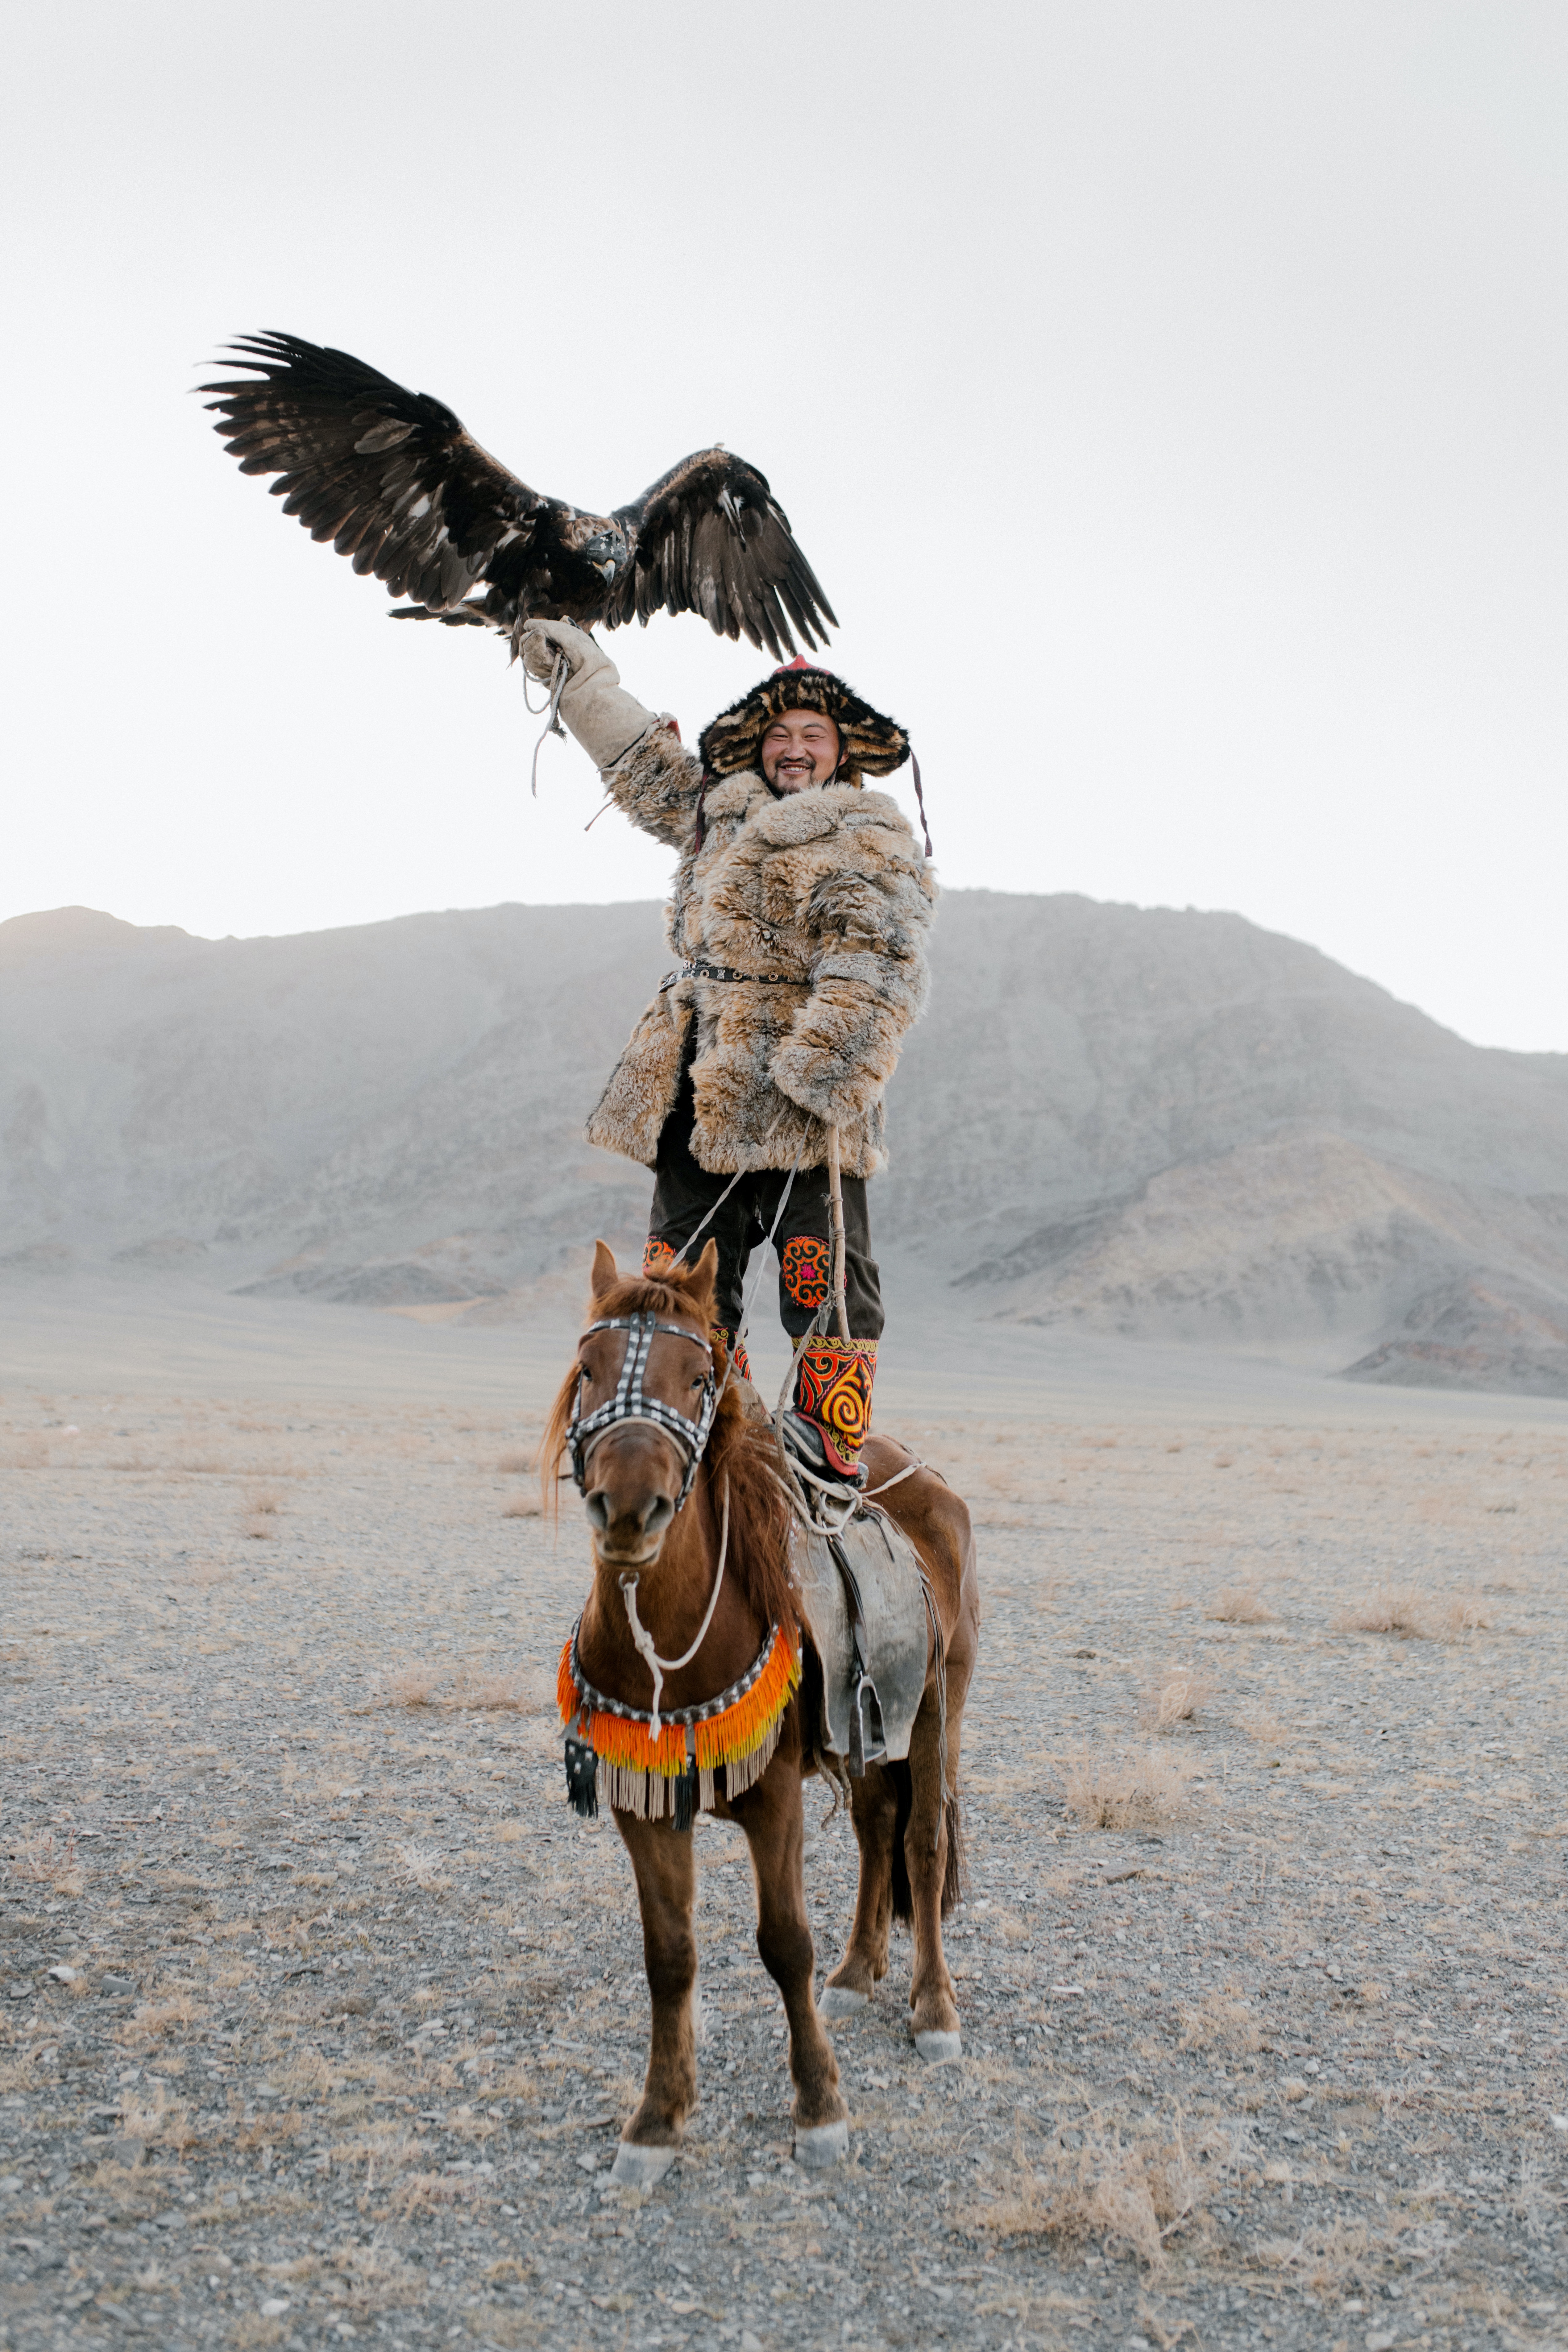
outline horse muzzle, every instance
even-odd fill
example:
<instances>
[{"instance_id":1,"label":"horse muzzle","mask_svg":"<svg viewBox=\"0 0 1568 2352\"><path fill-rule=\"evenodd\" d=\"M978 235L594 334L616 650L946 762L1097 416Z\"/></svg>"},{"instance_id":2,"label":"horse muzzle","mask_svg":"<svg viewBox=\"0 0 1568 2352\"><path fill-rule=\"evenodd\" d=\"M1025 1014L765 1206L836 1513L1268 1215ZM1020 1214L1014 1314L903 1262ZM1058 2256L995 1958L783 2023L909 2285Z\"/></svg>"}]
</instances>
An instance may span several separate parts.
<instances>
[{"instance_id":1,"label":"horse muzzle","mask_svg":"<svg viewBox=\"0 0 1568 2352\"><path fill-rule=\"evenodd\" d=\"M657 1491L628 1499L606 1486L591 1488L584 1496L585 1512L593 1533L595 1553L603 1565L642 1569L658 1559L666 1532L676 1514L673 1497Z\"/></svg>"},{"instance_id":2,"label":"horse muzzle","mask_svg":"<svg viewBox=\"0 0 1568 2352\"><path fill-rule=\"evenodd\" d=\"M672 1439L647 1423L626 1424L604 1432L587 1451L584 1465L584 1502L596 1556L607 1568L643 1569L656 1561L679 1507L682 1465Z\"/></svg>"}]
</instances>

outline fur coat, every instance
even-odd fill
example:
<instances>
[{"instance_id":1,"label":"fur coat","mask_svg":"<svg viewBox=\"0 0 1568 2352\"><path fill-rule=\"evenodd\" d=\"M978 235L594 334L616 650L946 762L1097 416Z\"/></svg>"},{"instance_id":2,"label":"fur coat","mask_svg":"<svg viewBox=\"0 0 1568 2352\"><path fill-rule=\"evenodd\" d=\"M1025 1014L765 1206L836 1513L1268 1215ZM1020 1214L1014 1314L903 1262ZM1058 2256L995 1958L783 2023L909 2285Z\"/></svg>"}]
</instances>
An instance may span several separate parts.
<instances>
[{"instance_id":1,"label":"fur coat","mask_svg":"<svg viewBox=\"0 0 1568 2352\"><path fill-rule=\"evenodd\" d=\"M634 824L680 852L668 919L668 942L684 963L697 961L787 982L668 975L637 1024L587 1127L588 1140L652 1166L661 1129L677 1097L687 1040L695 1021L693 1154L710 1172L792 1168L804 1142L803 1166L822 1165L826 1152L825 1123L839 1126L844 1173L867 1177L886 1164L883 1097L908 1028L922 1010L929 987L924 939L933 916L936 887L906 817L889 794L837 783L776 798L757 772L738 772L710 783L703 808L704 839L696 846L700 764L660 721L605 772L605 786Z\"/></svg>"}]
</instances>

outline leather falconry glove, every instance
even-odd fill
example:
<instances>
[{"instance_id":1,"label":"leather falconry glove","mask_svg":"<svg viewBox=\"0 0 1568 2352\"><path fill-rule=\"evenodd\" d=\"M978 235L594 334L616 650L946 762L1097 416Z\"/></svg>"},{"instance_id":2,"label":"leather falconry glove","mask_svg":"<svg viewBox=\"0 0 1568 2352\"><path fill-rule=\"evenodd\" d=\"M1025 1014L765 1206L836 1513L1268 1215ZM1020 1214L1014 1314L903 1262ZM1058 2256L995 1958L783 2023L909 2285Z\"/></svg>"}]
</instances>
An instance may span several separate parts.
<instances>
[{"instance_id":1,"label":"leather falconry glove","mask_svg":"<svg viewBox=\"0 0 1568 2352\"><path fill-rule=\"evenodd\" d=\"M521 657L530 677L547 685L553 676L558 654L564 656L571 673L560 697L559 716L601 772L611 767L656 723L655 717L620 686L618 670L588 633L566 620L534 620L526 624L521 639Z\"/></svg>"}]
</instances>

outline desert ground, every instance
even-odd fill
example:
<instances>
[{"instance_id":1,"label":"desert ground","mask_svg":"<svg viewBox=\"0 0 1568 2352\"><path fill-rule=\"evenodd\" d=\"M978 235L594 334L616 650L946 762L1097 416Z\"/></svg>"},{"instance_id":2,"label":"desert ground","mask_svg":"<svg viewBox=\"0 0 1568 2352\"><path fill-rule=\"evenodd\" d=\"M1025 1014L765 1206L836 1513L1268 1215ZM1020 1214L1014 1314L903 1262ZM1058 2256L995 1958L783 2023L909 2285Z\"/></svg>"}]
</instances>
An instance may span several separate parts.
<instances>
[{"instance_id":1,"label":"desert ground","mask_svg":"<svg viewBox=\"0 0 1568 2352\"><path fill-rule=\"evenodd\" d=\"M529 1467L562 1339L266 1300L176 1313L132 1293L105 1306L43 1291L12 1297L0 1336L0 2344L195 2346L793 2346L1460 2347L1568 2343L1568 1964L1562 1950L1568 1406L1537 1399L1358 1389L1267 1360L1010 1334L889 1352L879 1417L950 1475L976 1517L986 1619L962 1766L971 1885L948 1934L965 2027L962 2062L928 2070L906 2039L907 1940L870 2009L833 2030L853 2116L850 2161L826 2178L793 2167L780 2005L754 1955L752 1886L738 1831L700 1825L701 2098L679 2166L647 2199L607 2188L614 2142L640 2083L647 2011L630 1873L611 1822L580 1823L565 1805L551 1684L586 1575L575 1496L552 1530ZM820 1972L835 1964L852 1904L854 1839L813 1783L806 1864Z\"/></svg>"}]
</instances>

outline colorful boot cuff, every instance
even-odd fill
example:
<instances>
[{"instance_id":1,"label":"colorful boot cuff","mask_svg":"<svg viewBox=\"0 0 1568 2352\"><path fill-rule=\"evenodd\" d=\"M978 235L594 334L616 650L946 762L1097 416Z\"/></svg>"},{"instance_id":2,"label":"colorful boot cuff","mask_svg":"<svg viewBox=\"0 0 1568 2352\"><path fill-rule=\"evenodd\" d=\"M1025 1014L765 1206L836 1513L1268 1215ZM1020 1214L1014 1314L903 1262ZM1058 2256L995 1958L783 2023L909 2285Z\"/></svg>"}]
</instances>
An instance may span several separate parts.
<instances>
[{"instance_id":1,"label":"colorful boot cuff","mask_svg":"<svg viewBox=\"0 0 1568 2352\"><path fill-rule=\"evenodd\" d=\"M843 1340L834 1337L811 1339L801 1351L795 1391L795 1409L820 1431L831 1467L853 1476L869 1424L878 1343L873 1340Z\"/></svg>"}]
</instances>

